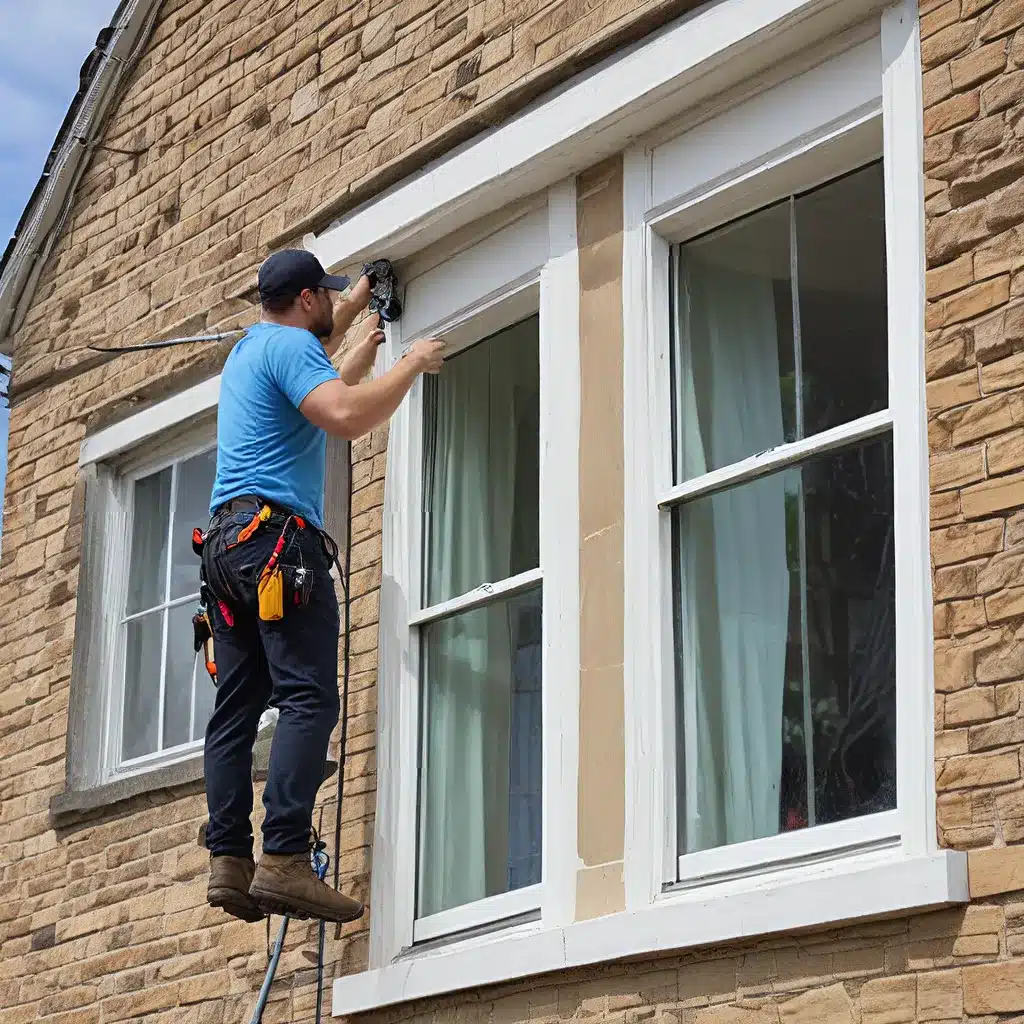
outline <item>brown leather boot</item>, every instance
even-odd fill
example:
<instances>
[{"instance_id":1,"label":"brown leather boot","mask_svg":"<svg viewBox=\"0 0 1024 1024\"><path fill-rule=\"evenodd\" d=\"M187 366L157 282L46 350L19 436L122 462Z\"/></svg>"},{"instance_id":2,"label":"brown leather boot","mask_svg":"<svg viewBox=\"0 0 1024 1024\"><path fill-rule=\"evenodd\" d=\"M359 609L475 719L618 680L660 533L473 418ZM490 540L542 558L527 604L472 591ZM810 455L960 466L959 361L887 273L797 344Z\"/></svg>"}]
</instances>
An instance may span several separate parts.
<instances>
[{"instance_id":1,"label":"brown leather boot","mask_svg":"<svg viewBox=\"0 0 1024 1024\"><path fill-rule=\"evenodd\" d=\"M264 915L250 895L249 890L255 871L254 859L225 855L211 855L210 874L208 885L208 903L212 906L221 908L231 915L247 922L256 922L262 920Z\"/></svg>"},{"instance_id":2,"label":"brown leather boot","mask_svg":"<svg viewBox=\"0 0 1024 1024\"><path fill-rule=\"evenodd\" d=\"M361 917L364 911L364 904L333 889L312 872L309 853L300 853L279 855L263 853L248 893L265 914L288 915L297 918L313 918L338 923L352 921Z\"/></svg>"}]
</instances>

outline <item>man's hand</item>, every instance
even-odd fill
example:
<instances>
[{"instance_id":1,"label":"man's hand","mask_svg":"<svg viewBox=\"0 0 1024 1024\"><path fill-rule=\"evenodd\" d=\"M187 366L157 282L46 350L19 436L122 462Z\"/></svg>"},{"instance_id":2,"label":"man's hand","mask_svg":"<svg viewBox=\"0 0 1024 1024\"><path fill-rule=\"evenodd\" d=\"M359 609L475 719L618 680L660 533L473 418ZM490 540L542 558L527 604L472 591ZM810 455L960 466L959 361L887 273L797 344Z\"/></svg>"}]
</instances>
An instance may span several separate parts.
<instances>
[{"instance_id":1,"label":"man's hand","mask_svg":"<svg viewBox=\"0 0 1024 1024\"><path fill-rule=\"evenodd\" d=\"M380 317L375 314L367 320L368 329L365 335L352 345L346 354L339 371L340 376L345 383L351 385L358 384L373 365L379 345L385 340L385 334L379 327Z\"/></svg>"},{"instance_id":2,"label":"man's hand","mask_svg":"<svg viewBox=\"0 0 1024 1024\"><path fill-rule=\"evenodd\" d=\"M367 306L371 293L371 288L368 276L362 275L352 287L349 292L348 301L354 303L357 310L361 310ZM335 310L337 314L338 304L346 301L345 299L340 299L335 304Z\"/></svg>"},{"instance_id":3,"label":"man's hand","mask_svg":"<svg viewBox=\"0 0 1024 1024\"><path fill-rule=\"evenodd\" d=\"M443 356L446 346L443 340L436 339L424 339L415 342L405 354L404 358L410 360L417 373L437 374L441 371L443 363Z\"/></svg>"}]
</instances>

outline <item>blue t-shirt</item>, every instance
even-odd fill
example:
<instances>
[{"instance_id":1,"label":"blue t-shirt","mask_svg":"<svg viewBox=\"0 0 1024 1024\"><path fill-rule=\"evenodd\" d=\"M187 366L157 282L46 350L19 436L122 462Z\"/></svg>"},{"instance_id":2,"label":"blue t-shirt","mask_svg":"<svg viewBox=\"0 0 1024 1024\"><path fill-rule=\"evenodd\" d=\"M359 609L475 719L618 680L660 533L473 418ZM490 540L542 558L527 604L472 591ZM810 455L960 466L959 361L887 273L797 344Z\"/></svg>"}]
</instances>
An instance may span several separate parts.
<instances>
[{"instance_id":1,"label":"blue t-shirt","mask_svg":"<svg viewBox=\"0 0 1024 1024\"><path fill-rule=\"evenodd\" d=\"M211 501L211 512L229 500L244 495L255 495L299 513L317 527L322 529L326 449L326 433L304 417L297 407L316 386L339 377L320 341L305 329L260 322L250 329L230 353L222 371L218 415L217 471Z\"/></svg>"}]
</instances>

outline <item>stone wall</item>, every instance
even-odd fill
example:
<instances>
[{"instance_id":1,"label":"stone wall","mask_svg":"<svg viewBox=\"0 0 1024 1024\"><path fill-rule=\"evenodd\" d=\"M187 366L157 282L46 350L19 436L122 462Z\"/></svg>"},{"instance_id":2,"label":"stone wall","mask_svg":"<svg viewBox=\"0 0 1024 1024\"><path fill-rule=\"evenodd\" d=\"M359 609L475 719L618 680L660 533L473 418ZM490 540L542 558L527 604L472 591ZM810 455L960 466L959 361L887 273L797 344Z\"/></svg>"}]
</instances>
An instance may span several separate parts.
<instances>
[{"instance_id":1,"label":"stone wall","mask_svg":"<svg viewBox=\"0 0 1024 1024\"><path fill-rule=\"evenodd\" d=\"M84 433L216 370L225 348L104 358L83 349L92 340L122 344L252 321L254 270L269 248L380 188L614 47L687 8L681 0L507 0L380 3L332 0L167 0L147 56L132 78L15 343L16 372L0 595L0 1024L44 1020L68 1024L137 1020L208 1024L247 1019L266 964L262 928L231 921L205 906L205 855L194 843L205 805L196 787L147 795L54 829L48 801L63 787L68 698L82 515L76 460ZM1024 512L1024 257L1018 239L1023 229L1024 0L922 0L928 233L928 360L936 642L936 739L940 837L947 846L970 849L973 903L969 908L564 975L380 1013L380 1021L564 1021L753 1024L799 1022L1002 1021L1024 1011L1024 896L1024 888L1021 681L1024 676ZM386 432L354 445L352 690L342 867L346 887L366 895L374 808L377 608ZM294 925L266 1021L313 1019L315 928ZM329 937L327 976L366 965L366 920Z\"/></svg>"},{"instance_id":2,"label":"stone wall","mask_svg":"<svg viewBox=\"0 0 1024 1024\"><path fill-rule=\"evenodd\" d=\"M1024 782L1021 777L1020 749L1024 734L1020 680L1024 673L1024 514L1024 431L1019 411L1024 400L1024 227L1024 4L1020 0L927 2L922 5L927 229L927 358L935 609L938 824L942 842L955 848L999 847L1024 841Z\"/></svg>"}]
</instances>

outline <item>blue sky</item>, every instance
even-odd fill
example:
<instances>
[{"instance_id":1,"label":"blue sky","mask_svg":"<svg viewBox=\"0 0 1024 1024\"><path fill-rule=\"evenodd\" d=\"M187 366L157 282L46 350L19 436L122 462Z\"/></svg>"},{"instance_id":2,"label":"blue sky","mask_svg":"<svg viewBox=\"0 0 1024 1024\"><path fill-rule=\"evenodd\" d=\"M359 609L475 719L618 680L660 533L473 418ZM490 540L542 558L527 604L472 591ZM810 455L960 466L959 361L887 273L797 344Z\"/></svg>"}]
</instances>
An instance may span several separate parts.
<instances>
[{"instance_id":1,"label":"blue sky","mask_svg":"<svg viewBox=\"0 0 1024 1024\"><path fill-rule=\"evenodd\" d=\"M65 114L77 90L79 70L91 50L99 31L111 22L118 0L0 0L0 135L0 250L5 247L33 190ZM7 409L0 409L0 500L6 471Z\"/></svg>"}]
</instances>

